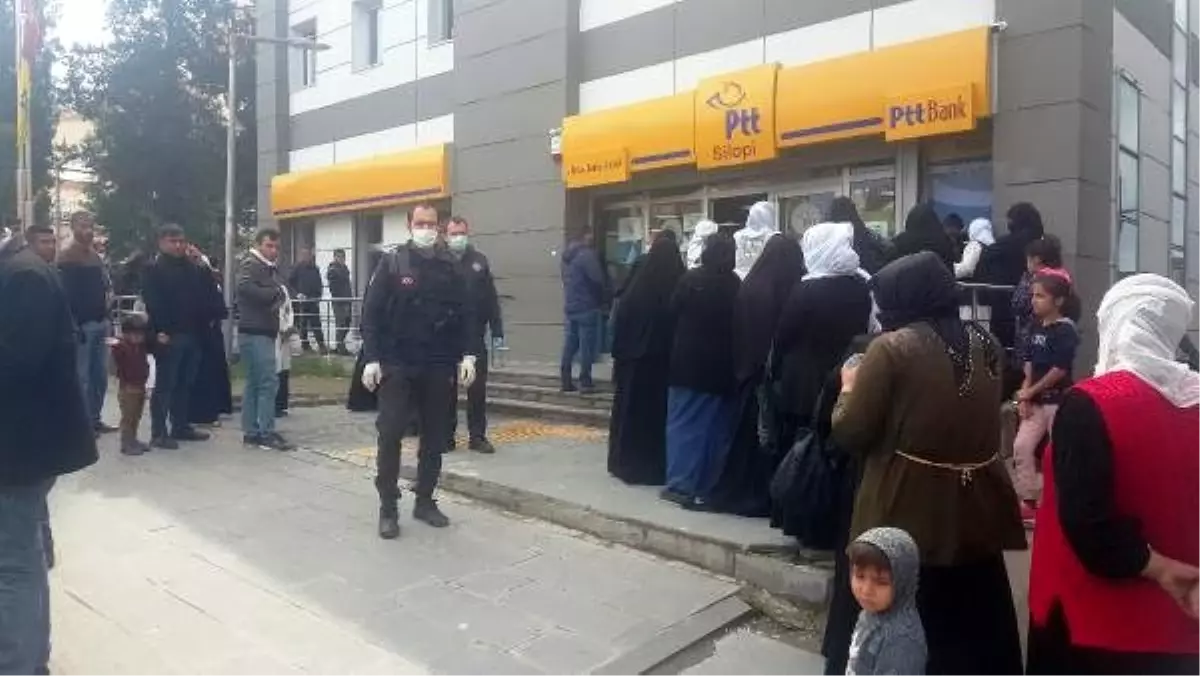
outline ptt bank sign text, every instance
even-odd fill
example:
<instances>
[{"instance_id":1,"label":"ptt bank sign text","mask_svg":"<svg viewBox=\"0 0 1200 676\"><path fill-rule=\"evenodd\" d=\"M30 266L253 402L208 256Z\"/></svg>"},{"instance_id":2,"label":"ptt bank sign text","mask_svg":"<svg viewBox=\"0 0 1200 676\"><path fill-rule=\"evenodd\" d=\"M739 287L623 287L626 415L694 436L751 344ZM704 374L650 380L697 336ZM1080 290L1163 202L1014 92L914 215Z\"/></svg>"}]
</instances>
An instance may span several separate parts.
<instances>
[{"instance_id":1,"label":"ptt bank sign text","mask_svg":"<svg viewBox=\"0 0 1200 676\"><path fill-rule=\"evenodd\" d=\"M894 141L970 130L975 127L976 117L973 108L973 92L971 84L893 98L887 102L884 113L885 140Z\"/></svg>"},{"instance_id":2,"label":"ptt bank sign text","mask_svg":"<svg viewBox=\"0 0 1200 676\"><path fill-rule=\"evenodd\" d=\"M775 143L775 97L777 64L767 64L739 72L706 79L699 84L695 96L696 149L697 165L701 169L741 165L775 158L777 154Z\"/></svg>"}]
</instances>

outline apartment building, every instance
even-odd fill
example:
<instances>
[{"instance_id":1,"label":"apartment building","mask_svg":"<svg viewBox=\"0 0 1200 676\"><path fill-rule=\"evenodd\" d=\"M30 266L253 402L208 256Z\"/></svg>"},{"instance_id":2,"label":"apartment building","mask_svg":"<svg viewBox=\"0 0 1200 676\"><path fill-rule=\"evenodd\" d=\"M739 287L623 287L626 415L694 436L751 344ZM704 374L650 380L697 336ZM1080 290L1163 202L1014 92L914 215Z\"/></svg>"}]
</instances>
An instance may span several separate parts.
<instances>
[{"instance_id":1,"label":"apartment building","mask_svg":"<svg viewBox=\"0 0 1200 676\"><path fill-rule=\"evenodd\" d=\"M567 234L592 229L614 283L620 282L654 230L674 229L684 244L700 218L738 224L754 200L776 202L781 228L798 233L819 219L834 195L852 196L870 225L888 236L899 231L910 206L929 200L942 215L990 216L1003 231L1005 210L1015 201L1032 200L1061 239L1089 311L1114 278L1140 270L1172 275L1196 293L1198 224L1197 2L1191 0L257 0L257 31L270 36L308 36L330 47L319 53L260 46L258 73L260 219L284 230L287 253L310 246L323 267L337 248L348 249L357 288L362 291L381 245L405 240L407 208L416 201L434 201L443 213L465 216L498 275L513 358L554 362L561 338L559 255Z\"/></svg>"}]
</instances>

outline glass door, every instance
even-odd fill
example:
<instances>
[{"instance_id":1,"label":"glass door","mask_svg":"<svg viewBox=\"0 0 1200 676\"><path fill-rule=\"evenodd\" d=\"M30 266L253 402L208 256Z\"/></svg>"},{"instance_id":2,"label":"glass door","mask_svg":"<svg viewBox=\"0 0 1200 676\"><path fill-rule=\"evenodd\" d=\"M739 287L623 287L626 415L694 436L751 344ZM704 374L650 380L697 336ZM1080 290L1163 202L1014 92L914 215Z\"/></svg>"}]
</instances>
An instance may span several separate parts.
<instances>
[{"instance_id":1,"label":"glass door","mask_svg":"<svg viewBox=\"0 0 1200 676\"><path fill-rule=\"evenodd\" d=\"M808 228L825 221L833 200L843 192L841 181L824 180L807 185L803 185L796 189L782 192L777 195L781 231L799 239Z\"/></svg>"}]
</instances>

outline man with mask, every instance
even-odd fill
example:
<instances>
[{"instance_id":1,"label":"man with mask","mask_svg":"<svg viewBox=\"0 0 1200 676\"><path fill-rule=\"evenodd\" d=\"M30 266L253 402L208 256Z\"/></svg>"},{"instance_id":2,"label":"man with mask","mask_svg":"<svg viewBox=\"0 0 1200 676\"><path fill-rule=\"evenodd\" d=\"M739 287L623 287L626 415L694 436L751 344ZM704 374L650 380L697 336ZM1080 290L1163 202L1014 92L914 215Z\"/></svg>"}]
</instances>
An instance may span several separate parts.
<instances>
[{"instance_id":1,"label":"man with mask","mask_svg":"<svg viewBox=\"0 0 1200 676\"><path fill-rule=\"evenodd\" d=\"M447 226L447 244L452 256L457 260L460 272L466 281L467 295L475 321L469 337L468 353L477 356L475 381L467 388L467 419L469 435L468 449L489 455L496 451L487 438L486 399L486 384L489 364L485 335L490 328L493 345L498 348L504 347L504 335L497 291L487 258L469 242L469 223L461 217L452 217ZM457 425L457 393L453 392L450 399L450 435L446 450L454 450Z\"/></svg>"},{"instance_id":2,"label":"man with mask","mask_svg":"<svg viewBox=\"0 0 1200 676\"><path fill-rule=\"evenodd\" d=\"M449 430L446 402L454 394L455 378L468 389L475 379L475 356L469 352L470 336L475 321L465 282L454 257L439 240L437 209L430 204L418 204L409 213L410 241L383 256L368 286L362 321L364 365L361 381L368 390L378 391L378 430L376 486L380 501L378 534L382 539L393 539L399 536L398 516L400 447L403 435L414 416L419 420L420 436L413 517L437 528L449 526L449 520L439 509L433 495L441 471L442 453L447 447Z\"/></svg>"}]
</instances>

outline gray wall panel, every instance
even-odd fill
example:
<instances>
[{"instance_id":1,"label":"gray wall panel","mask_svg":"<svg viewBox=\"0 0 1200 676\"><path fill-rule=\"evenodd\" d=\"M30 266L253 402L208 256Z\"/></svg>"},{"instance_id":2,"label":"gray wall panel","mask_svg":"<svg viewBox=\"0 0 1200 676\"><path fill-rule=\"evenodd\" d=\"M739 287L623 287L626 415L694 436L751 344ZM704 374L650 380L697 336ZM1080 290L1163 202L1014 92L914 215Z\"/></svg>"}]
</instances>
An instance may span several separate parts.
<instances>
[{"instance_id":1,"label":"gray wall panel","mask_svg":"<svg viewBox=\"0 0 1200 676\"><path fill-rule=\"evenodd\" d=\"M798 2L794 0L766 0L764 7L764 22L771 32L778 32L792 28L821 23L853 14L868 11L876 7L895 3L885 3L878 0L857 0Z\"/></svg>"},{"instance_id":2,"label":"gray wall panel","mask_svg":"<svg viewBox=\"0 0 1200 676\"><path fill-rule=\"evenodd\" d=\"M288 66L288 50L271 45L259 45L255 46L256 66L256 123L258 154L256 165L257 200L257 220L260 225L273 223L270 213L270 182L275 175L286 172L288 167L288 151L291 142L289 126L287 122L289 111ZM287 35L287 0L258 0L254 11L256 35L280 37Z\"/></svg>"},{"instance_id":3,"label":"gray wall panel","mask_svg":"<svg viewBox=\"0 0 1200 676\"><path fill-rule=\"evenodd\" d=\"M448 114L453 112L454 73L441 74L363 96L346 100L290 117L292 148L305 148L363 134L370 133Z\"/></svg>"},{"instance_id":4,"label":"gray wall panel","mask_svg":"<svg viewBox=\"0 0 1200 676\"><path fill-rule=\"evenodd\" d=\"M457 101L460 105L508 93L520 91L559 80L564 78L567 47L567 38L565 30L545 33L533 39L515 44L501 50L495 50L476 57L460 59L455 53L455 65Z\"/></svg>"},{"instance_id":5,"label":"gray wall panel","mask_svg":"<svg viewBox=\"0 0 1200 676\"><path fill-rule=\"evenodd\" d=\"M677 57L694 54L760 37L766 34L764 22L764 0L687 0L676 5L676 23L675 37ZM772 27L772 32L779 31L779 27Z\"/></svg>"},{"instance_id":6,"label":"gray wall panel","mask_svg":"<svg viewBox=\"0 0 1200 676\"><path fill-rule=\"evenodd\" d=\"M497 3L483 6L473 11L458 14L456 29L458 35L470 38L455 40L456 57L460 49L464 60L535 38L545 33L563 30L562 0L523 0L520 12L514 12L509 4Z\"/></svg>"},{"instance_id":7,"label":"gray wall panel","mask_svg":"<svg viewBox=\"0 0 1200 676\"><path fill-rule=\"evenodd\" d=\"M1156 48L1164 54L1169 56L1171 52L1171 33L1173 25L1173 11L1172 0L1115 0L1116 9L1125 17L1154 44Z\"/></svg>"},{"instance_id":8,"label":"gray wall panel","mask_svg":"<svg viewBox=\"0 0 1200 676\"><path fill-rule=\"evenodd\" d=\"M456 191L487 190L532 182L553 181L559 178L561 172L549 156L549 143L546 137L533 137L505 141L472 147L459 147L456 153Z\"/></svg>"},{"instance_id":9,"label":"gray wall panel","mask_svg":"<svg viewBox=\"0 0 1200 676\"><path fill-rule=\"evenodd\" d=\"M469 147L520 138L537 137L549 148L546 121L538 116L530 115L530 111L560 108L566 95L564 82L560 80L533 87L522 91L499 95L489 99L464 104L455 109L455 143L461 147Z\"/></svg>"},{"instance_id":10,"label":"gray wall panel","mask_svg":"<svg viewBox=\"0 0 1200 676\"><path fill-rule=\"evenodd\" d=\"M672 60L677 52L675 40L675 4L670 4L622 21L609 24L578 34L582 73L581 78L585 81L628 71L648 65Z\"/></svg>"}]
</instances>

